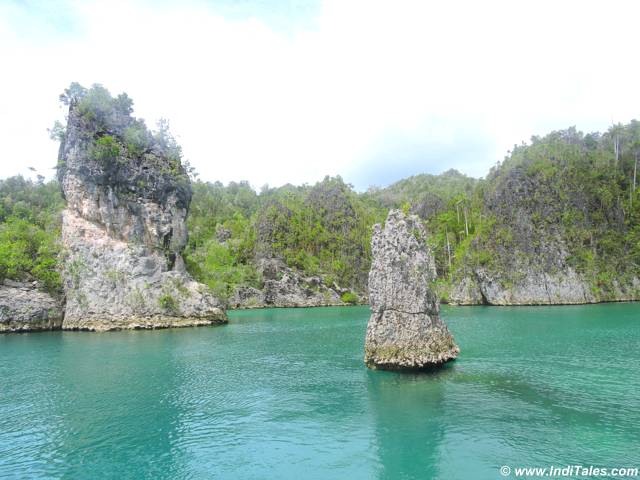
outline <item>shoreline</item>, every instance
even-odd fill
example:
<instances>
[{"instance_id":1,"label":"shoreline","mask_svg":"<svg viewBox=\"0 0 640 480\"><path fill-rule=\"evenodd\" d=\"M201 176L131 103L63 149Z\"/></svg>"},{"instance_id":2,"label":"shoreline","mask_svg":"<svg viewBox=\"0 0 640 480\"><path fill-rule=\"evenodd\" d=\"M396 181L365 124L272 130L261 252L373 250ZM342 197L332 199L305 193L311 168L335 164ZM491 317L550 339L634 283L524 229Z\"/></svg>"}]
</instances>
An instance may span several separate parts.
<instances>
[{"instance_id":1,"label":"shoreline","mask_svg":"<svg viewBox=\"0 0 640 480\"><path fill-rule=\"evenodd\" d=\"M490 304L486 303L468 304L458 304L440 301L440 304L452 307L540 307L549 307L593 305L615 303L635 303L640 302L640 299L623 299L619 300L606 300L595 302L571 303L537 303L525 304L521 303L517 304ZM334 304L312 305L301 306L295 305L271 305L244 307L228 308L227 311L242 311L268 309L291 309L314 308L337 307L346 307L369 306L368 302L359 304Z\"/></svg>"},{"instance_id":2,"label":"shoreline","mask_svg":"<svg viewBox=\"0 0 640 480\"><path fill-rule=\"evenodd\" d=\"M128 331L152 331L174 329L185 329L195 327L216 327L225 325L228 323L193 323L195 324L175 325L168 325L146 326L134 325L130 328L126 327L122 328L115 328L103 330L96 330L77 328L67 328L61 327L45 328L6 330L0 330L0 335L11 334L39 333L48 332L71 332L94 333L104 333ZM511 307L564 307L606 304L612 304L635 303L640 302L640 300L609 300L599 302L560 304L516 304L508 305L474 304L464 305L441 302L441 305L446 305L450 307L496 307L500 308ZM327 304L325 305L301 306L270 306L248 307L232 308L225 310L228 312L236 312L260 310L289 309L303 309L341 307L368 307L370 304L357 304L353 305L343 304Z\"/></svg>"}]
</instances>

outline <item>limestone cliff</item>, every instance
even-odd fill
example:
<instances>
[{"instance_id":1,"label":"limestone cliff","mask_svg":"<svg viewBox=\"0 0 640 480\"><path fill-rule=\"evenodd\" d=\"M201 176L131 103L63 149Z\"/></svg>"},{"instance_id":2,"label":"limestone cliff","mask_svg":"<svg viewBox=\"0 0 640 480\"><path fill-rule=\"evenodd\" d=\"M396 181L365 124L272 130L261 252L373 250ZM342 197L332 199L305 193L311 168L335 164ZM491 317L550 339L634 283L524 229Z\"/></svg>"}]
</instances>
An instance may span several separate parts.
<instances>
[{"instance_id":1,"label":"limestone cliff","mask_svg":"<svg viewBox=\"0 0 640 480\"><path fill-rule=\"evenodd\" d=\"M122 96L112 99L105 90L93 88L68 98L69 110L67 127L59 151L58 176L66 203L62 225L62 242L64 251L63 272L66 305L63 329L106 330L128 328L150 328L214 324L226 321L226 316L218 300L186 273L181 255L187 240L186 219L191 198L190 180L180 161L179 149L165 131L153 136L140 121L131 117L131 101Z\"/></svg>"},{"instance_id":2,"label":"limestone cliff","mask_svg":"<svg viewBox=\"0 0 640 480\"><path fill-rule=\"evenodd\" d=\"M433 257L426 246L426 231L416 215L405 216L400 210L390 210L384 228L379 225L374 226L372 241L372 264L369 276L369 295L372 314L368 324L365 345L365 363L370 367L388 369L418 369L440 364L456 358L460 350L440 317L438 300L429 286L435 277L435 266Z\"/></svg>"},{"instance_id":3,"label":"limestone cliff","mask_svg":"<svg viewBox=\"0 0 640 480\"><path fill-rule=\"evenodd\" d=\"M454 304L529 305L594 303L604 301L636 300L640 298L640 281L625 264L617 273L617 278L603 283L601 269L586 269L582 257L594 258L598 256L594 238L598 231L611 232L624 231L624 213L620 204L607 211L607 216L603 218L590 204L600 202L598 198L590 198L584 191L583 185L572 186L568 179L563 188L554 187L554 182L535 174L523 166L518 165L508 168L503 168L490 177L482 198L482 214L491 225L474 239L458 270L454 274L455 281L449 293L449 301Z\"/></svg>"}]
</instances>

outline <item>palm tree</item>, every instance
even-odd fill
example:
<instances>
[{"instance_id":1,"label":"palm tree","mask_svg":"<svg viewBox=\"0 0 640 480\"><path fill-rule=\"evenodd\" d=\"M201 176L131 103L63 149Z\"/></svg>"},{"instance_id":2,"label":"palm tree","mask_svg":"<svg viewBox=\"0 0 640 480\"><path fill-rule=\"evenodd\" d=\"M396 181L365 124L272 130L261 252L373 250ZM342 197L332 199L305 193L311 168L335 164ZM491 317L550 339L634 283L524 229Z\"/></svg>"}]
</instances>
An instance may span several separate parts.
<instances>
[{"instance_id":1,"label":"palm tree","mask_svg":"<svg viewBox=\"0 0 640 480\"><path fill-rule=\"evenodd\" d=\"M624 132L624 126L620 123L618 123L613 125L609 128L608 133L611 138L613 142L615 161L615 165L618 166L621 153L621 143Z\"/></svg>"}]
</instances>

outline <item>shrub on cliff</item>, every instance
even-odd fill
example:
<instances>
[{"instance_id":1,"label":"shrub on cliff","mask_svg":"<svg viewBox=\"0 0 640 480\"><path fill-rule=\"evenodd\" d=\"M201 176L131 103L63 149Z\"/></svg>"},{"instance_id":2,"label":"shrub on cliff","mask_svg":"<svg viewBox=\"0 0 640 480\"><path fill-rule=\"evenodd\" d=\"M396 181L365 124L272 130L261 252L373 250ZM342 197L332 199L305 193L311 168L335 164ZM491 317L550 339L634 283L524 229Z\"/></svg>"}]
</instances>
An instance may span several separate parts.
<instances>
[{"instance_id":1,"label":"shrub on cliff","mask_svg":"<svg viewBox=\"0 0 640 480\"><path fill-rule=\"evenodd\" d=\"M121 149L120 145L114 137L110 135L106 135L97 139L92 147L91 152L92 158L105 166L117 161L121 154Z\"/></svg>"},{"instance_id":2,"label":"shrub on cliff","mask_svg":"<svg viewBox=\"0 0 640 480\"><path fill-rule=\"evenodd\" d=\"M351 292L347 292L341 295L341 301L344 303L352 305L356 305L358 303L359 299L357 295L355 293Z\"/></svg>"},{"instance_id":3,"label":"shrub on cliff","mask_svg":"<svg viewBox=\"0 0 640 480\"><path fill-rule=\"evenodd\" d=\"M66 106L72 105L81 119L88 135L107 132L122 135L125 129L136 121L130 116L133 111L133 102L125 92L114 98L106 88L99 84L94 84L88 89L75 82L60 95L60 101Z\"/></svg>"},{"instance_id":4,"label":"shrub on cliff","mask_svg":"<svg viewBox=\"0 0 640 480\"><path fill-rule=\"evenodd\" d=\"M156 131L149 130L143 120L132 116L133 110L133 101L125 92L113 97L106 88L99 84L94 84L88 89L75 82L60 95L61 102L70 107L79 120L83 135L88 140L93 142L97 154L104 152L104 146L108 147L106 158L113 159L118 155L133 158L139 157L146 153L152 153L157 156L168 160L169 166L175 169L175 174L181 174L180 163L182 155L181 149L170 132L168 120L162 119L158 122ZM56 122L50 132L52 137L60 140L64 139L65 133L60 123ZM117 142L120 152L115 152L114 142ZM109 145L100 144L107 141Z\"/></svg>"}]
</instances>

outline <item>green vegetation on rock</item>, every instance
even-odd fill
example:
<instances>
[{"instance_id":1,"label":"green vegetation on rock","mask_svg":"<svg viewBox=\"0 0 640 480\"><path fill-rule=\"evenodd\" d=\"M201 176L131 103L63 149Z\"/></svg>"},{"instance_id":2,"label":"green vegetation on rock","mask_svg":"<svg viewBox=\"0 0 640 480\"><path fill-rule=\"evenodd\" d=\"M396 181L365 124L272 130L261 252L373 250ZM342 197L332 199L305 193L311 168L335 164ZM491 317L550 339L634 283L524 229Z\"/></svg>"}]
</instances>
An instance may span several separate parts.
<instances>
[{"instance_id":1,"label":"green vegetation on rock","mask_svg":"<svg viewBox=\"0 0 640 480\"><path fill-rule=\"evenodd\" d=\"M359 300L358 295L352 292L347 292L343 294L341 296L341 301L344 303L352 305L356 305Z\"/></svg>"},{"instance_id":2,"label":"green vegetation on rock","mask_svg":"<svg viewBox=\"0 0 640 480\"><path fill-rule=\"evenodd\" d=\"M634 120L629 125L612 127L607 133L585 135L573 129L554 132L544 137L533 137L529 145L516 146L503 163L492 169L485 181L481 182L474 198L473 221L479 228L467 251L456 259L456 267L461 270L471 264L480 263L505 280L517 280L518 264L538 264L544 272L552 273L568 266L584 276L599 299L615 299L614 283L627 284L640 275L640 259L638 252L640 237L639 223L640 209L636 181L637 162L640 151L640 124Z\"/></svg>"},{"instance_id":3,"label":"green vegetation on rock","mask_svg":"<svg viewBox=\"0 0 640 480\"><path fill-rule=\"evenodd\" d=\"M163 308L166 312L171 313L176 313L178 310L177 300L170 294L166 293L159 297L158 301L161 308Z\"/></svg>"},{"instance_id":4,"label":"green vegetation on rock","mask_svg":"<svg viewBox=\"0 0 640 480\"><path fill-rule=\"evenodd\" d=\"M182 150L170 132L168 121L160 120L155 131L150 130L142 119L132 117L133 101L125 92L114 97L107 89L99 84L94 84L88 89L76 83L72 83L59 98L64 105L73 107L74 125L73 138L80 138L89 145L89 157L98 164L103 171L104 180L120 187L118 193L125 196L135 189L146 196L161 195L167 189L166 185L177 182L184 191L181 196L190 197L188 173L190 168L187 162L182 162ZM56 122L50 132L52 139L60 141L64 144L69 134L60 122ZM59 179L63 178L67 165L61 159L57 166Z\"/></svg>"}]
</instances>

